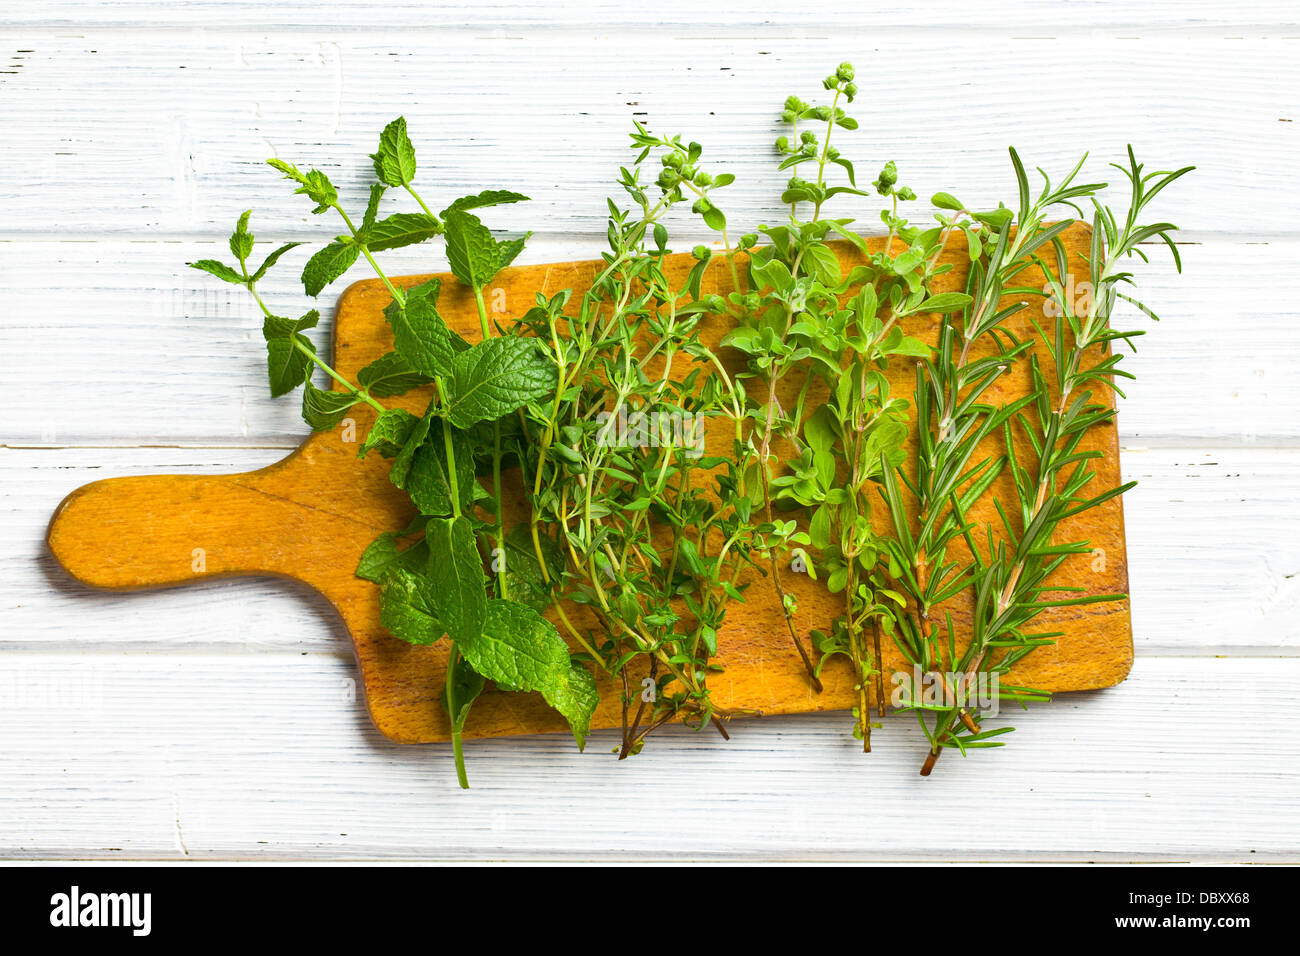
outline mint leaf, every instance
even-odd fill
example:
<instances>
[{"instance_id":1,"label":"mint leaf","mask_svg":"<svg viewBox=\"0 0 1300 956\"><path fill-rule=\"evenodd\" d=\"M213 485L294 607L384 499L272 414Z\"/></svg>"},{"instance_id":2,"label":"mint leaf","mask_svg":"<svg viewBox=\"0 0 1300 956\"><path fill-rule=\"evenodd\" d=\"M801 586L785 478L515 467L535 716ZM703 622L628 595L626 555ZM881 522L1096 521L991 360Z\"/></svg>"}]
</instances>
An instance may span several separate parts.
<instances>
[{"instance_id":1,"label":"mint leaf","mask_svg":"<svg viewBox=\"0 0 1300 956\"><path fill-rule=\"evenodd\" d=\"M530 200L527 196L515 192L504 190L486 190L475 195L458 198L441 212L445 218L452 212L462 211Z\"/></svg>"},{"instance_id":2,"label":"mint leaf","mask_svg":"<svg viewBox=\"0 0 1300 956\"><path fill-rule=\"evenodd\" d=\"M378 151L371 155L377 177L384 183L390 186L407 186L414 178L416 171L416 159L413 145L408 135L405 117L398 117L387 125L381 134Z\"/></svg>"},{"instance_id":3,"label":"mint leaf","mask_svg":"<svg viewBox=\"0 0 1300 956\"><path fill-rule=\"evenodd\" d=\"M505 538L503 552L498 559L503 562L507 591L510 599L527 605L540 612L550 604L549 593L550 588L539 564L529 525L521 523L514 526ZM547 562L551 580L557 579L561 571L563 559L553 539L539 535L543 555Z\"/></svg>"},{"instance_id":4,"label":"mint leaf","mask_svg":"<svg viewBox=\"0 0 1300 956\"><path fill-rule=\"evenodd\" d=\"M412 645L431 645L444 635L445 630L438 620L428 599L428 592L433 589L425 576L397 566L391 570L384 581L379 600L381 624L396 637Z\"/></svg>"},{"instance_id":5,"label":"mint leaf","mask_svg":"<svg viewBox=\"0 0 1300 956\"><path fill-rule=\"evenodd\" d=\"M188 263L189 267L204 271L215 276L223 281L243 285L246 281L242 275L233 269L216 260L206 259Z\"/></svg>"},{"instance_id":6,"label":"mint leaf","mask_svg":"<svg viewBox=\"0 0 1300 956\"><path fill-rule=\"evenodd\" d=\"M353 393L325 391L318 388L309 379L305 383L302 406L302 418L314 431L325 431L333 428L343 419L350 408L357 403L357 399Z\"/></svg>"},{"instance_id":7,"label":"mint leaf","mask_svg":"<svg viewBox=\"0 0 1300 956\"><path fill-rule=\"evenodd\" d=\"M246 230L251 213L250 209L241 215L229 240L229 247L232 253L239 262L243 263L252 252L254 245L254 236Z\"/></svg>"},{"instance_id":8,"label":"mint leaf","mask_svg":"<svg viewBox=\"0 0 1300 956\"><path fill-rule=\"evenodd\" d=\"M279 247L269 254L251 277L252 281L257 281L264 277L268 270L288 251L298 246L304 244L299 242L290 242Z\"/></svg>"},{"instance_id":9,"label":"mint leaf","mask_svg":"<svg viewBox=\"0 0 1300 956\"><path fill-rule=\"evenodd\" d=\"M549 692L543 688L543 697L567 720L580 751L585 749L585 740L590 731L591 717L599 703L599 694L595 679L585 667L570 662L569 669Z\"/></svg>"},{"instance_id":10,"label":"mint leaf","mask_svg":"<svg viewBox=\"0 0 1300 956\"><path fill-rule=\"evenodd\" d=\"M312 309L297 321L269 314L263 321L263 334L267 344L268 360L268 375L272 397L282 395L304 383L311 363L310 355L315 354L315 346L301 331L316 326L319 320L319 313Z\"/></svg>"},{"instance_id":11,"label":"mint leaf","mask_svg":"<svg viewBox=\"0 0 1300 956\"><path fill-rule=\"evenodd\" d=\"M318 205L312 211L316 214L321 214L336 204L338 198L336 189L325 173L317 169L313 169L304 174L293 164L277 159L271 159L266 162L282 173L287 178L301 185L295 192L306 195Z\"/></svg>"},{"instance_id":12,"label":"mint leaf","mask_svg":"<svg viewBox=\"0 0 1300 956\"><path fill-rule=\"evenodd\" d=\"M442 224L435 218L423 213L397 213L364 227L358 234L358 241L366 245L371 251L376 252L398 248L422 242L441 234L443 230Z\"/></svg>"},{"instance_id":13,"label":"mint leaf","mask_svg":"<svg viewBox=\"0 0 1300 956\"><path fill-rule=\"evenodd\" d=\"M450 428L444 421L438 419L425 426L413 428L408 444L423 430L427 432L419 444L412 452L406 467L402 486L422 514L444 516L452 512L451 487L446 458L444 428ZM457 496L466 507L472 499L473 487L473 450L461 431L452 428L451 437L456 468ZM405 446L399 454L399 458L407 451Z\"/></svg>"},{"instance_id":14,"label":"mint leaf","mask_svg":"<svg viewBox=\"0 0 1300 956\"><path fill-rule=\"evenodd\" d=\"M277 397L286 394L305 382L311 359L293 343L301 340L311 352L315 352L314 344L300 336L267 340L267 364L271 395Z\"/></svg>"},{"instance_id":15,"label":"mint leaf","mask_svg":"<svg viewBox=\"0 0 1300 956\"><path fill-rule=\"evenodd\" d=\"M396 351L415 370L430 377L448 374L458 353L470 347L461 337L449 329L436 308L441 288L441 280L433 279L408 291L404 305L394 302L385 308L385 315L393 331Z\"/></svg>"},{"instance_id":16,"label":"mint leaf","mask_svg":"<svg viewBox=\"0 0 1300 956\"><path fill-rule=\"evenodd\" d=\"M381 183L371 184L368 202L363 217L361 229L363 233L372 226L376 221L380 202L386 190L386 186Z\"/></svg>"},{"instance_id":17,"label":"mint leaf","mask_svg":"<svg viewBox=\"0 0 1300 956\"><path fill-rule=\"evenodd\" d=\"M281 337L286 337L294 333L313 328L317 326L320 316L318 311L313 309L306 313L299 319L295 320L273 315L265 316L263 323L263 334L265 339L269 341L274 338Z\"/></svg>"},{"instance_id":18,"label":"mint leaf","mask_svg":"<svg viewBox=\"0 0 1300 956\"><path fill-rule=\"evenodd\" d=\"M459 645L477 640L483 631L487 602L483 566L469 519L461 516L432 519L425 528L429 551L428 579L432 585L428 592L431 607L444 626L449 637Z\"/></svg>"},{"instance_id":19,"label":"mint leaf","mask_svg":"<svg viewBox=\"0 0 1300 956\"><path fill-rule=\"evenodd\" d=\"M459 210L453 210L445 215L446 247L450 270L461 283L475 289L482 289L499 270L499 258L497 244L490 231L477 217Z\"/></svg>"},{"instance_id":20,"label":"mint leaf","mask_svg":"<svg viewBox=\"0 0 1300 956\"><path fill-rule=\"evenodd\" d=\"M598 698L594 681L588 671L573 664L567 647L553 625L534 610L517 602L491 598L487 603L481 634L458 642L459 649L477 672L503 686L518 690L537 691L568 720L580 748L584 746Z\"/></svg>"},{"instance_id":21,"label":"mint leaf","mask_svg":"<svg viewBox=\"0 0 1300 956\"><path fill-rule=\"evenodd\" d=\"M524 247L527 240L533 234L530 232L516 239L497 242L498 259L497 264L497 275L503 269L512 263Z\"/></svg>"},{"instance_id":22,"label":"mint leaf","mask_svg":"<svg viewBox=\"0 0 1300 956\"><path fill-rule=\"evenodd\" d=\"M415 455L426 439L432 425L437 419L433 412L435 402L431 402L423 417L413 427L404 446L395 458L389 474L390 481L400 489L406 490L410 469Z\"/></svg>"},{"instance_id":23,"label":"mint leaf","mask_svg":"<svg viewBox=\"0 0 1300 956\"><path fill-rule=\"evenodd\" d=\"M358 452L358 457L364 458L369 451L377 449L384 458L393 458L401 451L418 421L418 417L403 409L387 409L377 416Z\"/></svg>"},{"instance_id":24,"label":"mint leaf","mask_svg":"<svg viewBox=\"0 0 1300 956\"><path fill-rule=\"evenodd\" d=\"M315 297L327 286L344 274L356 261L360 253L358 246L350 243L346 245L338 242L332 242L314 254L304 267L301 278L304 288L308 295Z\"/></svg>"},{"instance_id":25,"label":"mint leaf","mask_svg":"<svg viewBox=\"0 0 1300 956\"><path fill-rule=\"evenodd\" d=\"M449 667L440 700L451 721L455 731L462 731L471 706L484 689L484 678L475 672L469 664L462 659L453 659L454 666ZM453 697L455 702L454 713L450 701Z\"/></svg>"},{"instance_id":26,"label":"mint leaf","mask_svg":"<svg viewBox=\"0 0 1300 956\"><path fill-rule=\"evenodd\" d=\"M450 387L451 399L445 408L448 421L460 428L466 428L479 421L494 420L553 391L557 383L557 370L535 340L509 336L486 339L457 356L453 362Z\"/></svg>"},{"instance_id":27,"label":"mint leaf","mask_svg":"<svg viewBox=\"0 0 1300 956\"><path fill-rule=\"evenodd\" d=\"M413 388L429 383L432 379L414 370L404 358L396 352L388 352L360 370L357 374L357 381L371 395L377 397L389 397L403 394Z\"/></svg>"},{"instance_id":28,"label":"mint leaf","mask_svg":"<svg viewBox=\"0 0 1300 956\"><path fill-rule=\"evenodd\" d=\"M398 541L412 529L407 532L383 532L367 548L360 559L356 572L357 577L377 583L384 583L393 572L400 569L412 572L422 572L428 563L428 544L421 538L405 548L398 547Z\"/></svg>"}]
</instances>

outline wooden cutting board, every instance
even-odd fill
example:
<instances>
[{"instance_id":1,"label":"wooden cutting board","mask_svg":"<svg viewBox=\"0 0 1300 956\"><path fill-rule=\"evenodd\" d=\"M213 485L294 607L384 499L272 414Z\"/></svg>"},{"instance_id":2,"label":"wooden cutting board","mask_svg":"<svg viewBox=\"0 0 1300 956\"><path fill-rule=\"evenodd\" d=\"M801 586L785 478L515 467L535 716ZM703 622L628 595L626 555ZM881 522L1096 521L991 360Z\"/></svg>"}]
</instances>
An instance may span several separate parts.
<instances>
[{"instance_id":1,"label":"wooden cutting board","mask_svg":"<svg viewBox=\"0 0 1300 956\"><path fill-rule=\"evenodd\" d=\"M398 743L447 740L448 726L439 702L447 647L412 647L392 637L378 624L378 587L353 575L360 554L379 532L404 528L414 515L411 503L386 479L389 463L376 454L358 460L356 439L364 435L374 412L360 405L350 413L355 425L312 435L289 457L263 470L235 475L126 477L98 481L76 490L60 504L49 526L48 543L55 557L74 576L92 587L119 590L179 585L214 576L267 575L298 579L319 590L337 609L354 643L370 715L380 731ZM825 668L823 694L812 692L787 634L772 585L760 579L733 608L719 639L719 661L726 671L710 679L718 705L781 714L850 708L855 699L849 669L837 659ZM1111 686L1127 677L1132 658L1129 603L1121 601L1044 611L1039 629L1065 632L1056 645L1031 653L1013 673L1013 682L1059 692ZM1112 595L1127 592L1127 567L1121 501L1117 498L1062 524L1060 540L1088 539L1095 551L1067 560L1054 582ZM376 279L350 285L339 300L334 330L334 365L348 378L393 346L382 312L390 297ZM585 291L598 263L580 262L509 268L485 294L495 320L506 323L532 306L535 292ZM567 730L564 722L535 695L489 692L475 705L466 734L495 736ZM784 578L798 598L800 630L825 629L841 605L819 584L793 572ZM473 297L449 276L444 276L441 310L448 323L473 340L479 334ZM1091 495L1119 484L1118 442L1114 423L1086 437L1084 446L1102 450ZM1027 388L1023 361L996 384L989 401L1007 401ZM619 724L618 696L606 681L594 728ZM969 258L961 245L947 256L954 266L937 290L963 287ZM937 316L909 319L905 331L933 342L938 330ZM911 395L914 371L909 363L890 372L894 393ZM1088 229L1077 224L1063 235L1071 254L1087 249ZM420 413L430 398L424 389L387 402ZM706 279L705 291L728 291L727 269L717 262ZM949 608L961 632L970 621L969 600L956 599ZM902 669L903 657L887 643L885 668ZM860 257L846 242L836 248L846 268ZM685 254L673 257L672 267L683 276L694 260ZM727 329L716 319L703 337L714 343ZM981 522L995 520L987 501L970 516ZM1010 495L1009 477L994 487L999 495ZM428 275L396 280L405 287L428 279ZM1027 321L1014 327L1027 336Z\"/></svg>"}]
</instances>

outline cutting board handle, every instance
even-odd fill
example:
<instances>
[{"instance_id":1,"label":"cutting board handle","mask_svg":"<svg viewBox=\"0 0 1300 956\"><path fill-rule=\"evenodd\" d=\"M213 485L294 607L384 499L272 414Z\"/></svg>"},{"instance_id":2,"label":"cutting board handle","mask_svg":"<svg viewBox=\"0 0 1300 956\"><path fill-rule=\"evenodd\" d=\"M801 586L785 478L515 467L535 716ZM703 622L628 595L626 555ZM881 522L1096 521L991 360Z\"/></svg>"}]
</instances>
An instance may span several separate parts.
<instances>
[{"instance_id":1,"label":"cutting board handle","mask_svg":"<svg viewBox=\"0 0 1300 956\"><path fill-rule=\"evenodd\" d=\"M215 576L270 573L291 576L294 560L311 540L311 522L304 520L304 504L268 492L265 479L274 472L286 478L302 467L297 453L263 471L210 476L165 475L113 478L87 484L68 495L53 514L46 538L54 557L71 575L90 586L107 589L132 589L181 584ZM276 481L276 486L295 487L295 481Z\"/></svg>"}]
</instances>

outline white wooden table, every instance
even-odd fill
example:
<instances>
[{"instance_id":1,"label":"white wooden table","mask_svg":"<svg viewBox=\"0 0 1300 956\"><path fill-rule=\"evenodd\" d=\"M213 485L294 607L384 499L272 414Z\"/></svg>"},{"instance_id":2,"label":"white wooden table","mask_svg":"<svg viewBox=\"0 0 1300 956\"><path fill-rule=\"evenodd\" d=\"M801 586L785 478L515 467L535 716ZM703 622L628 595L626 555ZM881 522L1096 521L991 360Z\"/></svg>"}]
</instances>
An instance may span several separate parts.
<instances>
[{"instance_id":1,"label":"white wooden table","mask_svg":"<svg viewBox=\"0 0 1300 956\"><path fill-rule=\"evenodd\" d=\"M1300 313L1294 288L1300 257L1293 177L1300 139L1300 27L1293 3L939 3L900 13L873 1L759 8L736 0L683 4L400 3L57 0L6 5L0 16L0 377L8 410L0 424L0 858L772 858L914 860L1271 860L1300 858L1300 750L1294 728L1300 681L1300 416ZM537 232L524 255L533 263L594 255L602 246L604 204L632 117L697 139L738 178L725 207L734 222L775 219L774 113L787 93L816 96L819 79L843 58L857 63L862 130L842 142L863 173L892 158L921 195L948 188L974 204L1014 197L1004 148L1012 141L1029 161L1060 172L1086 148L1099 175L1131 139L1152 167L1200 166L1160 207L1180 224L1186 275L1176 277L1162 255L1144 274L1144 294L1165 318L1127 363L1140 376L1120 414L1125 475L1142 481L1126 502L1137 659L1131 679L1111 691L1063 697L1020 717L1010 746L965 760L951 754L929 781L917 777L922 741L909 717L891 721L870 758L857 754L843 714L740 723L728 745L710 735L666 732L633 761L615 763L605 734L582 755L560 736L472 744L470 793L456 790L446 747L396 747L373 731L356 696L349 638L321 598L274 582L236 581L147 594L95 594L68 581L45 552L42 533L53 507L73 487L111 475L249 470L283 457L305 434L294 402L265 396L258 318L241 293L184 268L184 261L222 253L232 220L250 206L262 245L330 232L261 160L272 154L328 169L350 200L360 201L366 155L385 121L404 112L419 146L423 181L437 198L487 186L521 189L535 200L492 221ZM291 267L267 284L270 299L292 309L302 301ZM406 272L445 268L436 255L419 248L397 257Z\"/></svg>"}]
</instances>

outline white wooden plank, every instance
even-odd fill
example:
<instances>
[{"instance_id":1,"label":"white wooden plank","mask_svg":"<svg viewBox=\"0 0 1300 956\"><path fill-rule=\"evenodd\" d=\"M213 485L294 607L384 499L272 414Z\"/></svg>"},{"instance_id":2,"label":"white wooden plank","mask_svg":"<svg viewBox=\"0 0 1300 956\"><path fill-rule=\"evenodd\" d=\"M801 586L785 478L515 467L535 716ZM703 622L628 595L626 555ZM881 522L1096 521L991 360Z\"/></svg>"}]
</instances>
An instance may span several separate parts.
<instances>
[{"instance_id":1,"label":"white wooden plank","mask_svg":"<svg viewBox=\"0 0 1300 956\"><path fill-rule=\"evenodd\" d=\"M320 0L264 4L248 0L43 0L6 9L0 17L3 25L55 25L81 28L110 26L236 29L310 29L385 30L398 23L409 29L436 27L477 33L500 30L650 26L659 28L708 27L752 32L797 29L872 28L880 32L955 27L1047 35L1069 29L1171 31L1231 29L1231 34L1296 23L1295 8L1286 2L1247 2L1229 9L1208 0L1151 0L1143 4L1084 2L1046 4L1020 0L1005 0L976 7L952 0L903 8L880 0L824 0L813 7L796 4L760 9L739 0L701 4L684 0L668 0L645 6L598 0L546 6L533 3L489 0L467 7L459 3L389 2L378 12L375 5L353 0Z\"/></svg>"},{"instance_id":2,"label":"white wooden plank","mask_svg":"<svg viewBox=\"0 0 1300 956\"><path fill-rule=\"evenodd\" d=\"M271 399L266 389L259 313L245 291L183 266L185 261L227 253L224 241L114 242L0 242L0 295L8 306L0 316L0 379L6 382L8 413L0 426L0 444L152 443L181 441L294 443L308 431L299 418L296 398ZM1129 385L1118 423L1126 443L1290 444L1300 437L1300 422L1292 411L1300 402L1300 316L1285 277L1300 271L1300 240L1258 244L1217 241L1185 246L1185 274L1176 276L1164 247L1152 248L1152 265L1136 264L1141 295L1165 318L1158 326L1125 306L1124 321L1151 333L1137 341L1141 351L1123 361L1139 378ZM294 251L265 282L267 298L277 310L298 315L310 306L296 278L308 253ZM542 262L596 257L600 241L572 236L553 240L533 239L523 261ZM394 274L444 269L445 261L439 244L401 251L383 259ZM327 354L331 310L344 279L317 300L327 318L313 335ZM1223 295L1225 275L1244 294ZM274 233L253 224L270 249ZM356 267L348 278L366 275Z\"/></svg>"},{"instance_id":3,"label":"white wooden plank","mask_svg":"<svg viewBox=\"0 0 1300 956\"><path fill-rule=\"evenodd\" d=\"M517 188L536 199L529 209L501 220L521 230L603 232L603 195L629 153L626 134L635 115L662 132L681 132L706 143L706 160L738 175L723 207L738 224L781 215L773 201L784 181L770 149L786 94L817 95L821 77L844 58L860 61L864 130L837 138L869 180L883 160L897 159L904 179L924 197L944 188L979 206L1015 195L1005 147L1017 143L1026 160L1063 173L1087 149L1101 172L1133 141L1152 168L1195 162L1201 169L1163 205L1191 233L1225 230L1244 235L1292 231L1294 224L1274 213L1270 198L1287 193L1288 160L1296 151L1296 95L1300 66L1294 39L1200 35L1124 38L1081 32L1053 38L1015 27L1000 35L926 30L890 42L874 29L834 28L756 36L740 32L573 29L536 38L523 28L511 34L404 30L392 23L389 33L275 33L19 30L3 99L7 161L0 176L3 235L214 234L250 205L278 232L305 231L310 207L261 164L270 154L326 168L354 204L364 196L368 154L383 123L405 112L419 146L431 202L488 186ZM875 203L840 205L841 215L877 216Z\"/></svg>"},{"instance_id":4,"label":"white wooden plank","mask_svg":"<svg viewBox=\"0 0 1300 956\"><path fill-rule=\"evenodd\" d=\"M1300 477L1300 450L1246 447L1205 450L1128 448L1121 456L1123 478L1140 482L1124 499L1135 646L1138 654L1195 654L1217 646L1223 653L1295 653L1300 646L1300 543L1295 542L1293 514Z\"/></svg>"},{"instance_id":5,"label":"white wooden plank","mask_svg":"<svg viewBox=\"0 0 1300 956\"><path fill-rule=\"evenodd\" d=\"M560 735L469 744L470 792L457 791L446 746L398 747L378 738L349 694L350 662L320 655L56 655L8 652L0 656L0 712L7 744L0 752L0 854L13 857L158 858L357 858L800 859L1280 860L1300 856L1297 743L1289 727L1300 660L1145 659L1129 682L1109 691L1066 697L1016 716L1010 746L967 758L946 754L932 779L916 775L923 744L910 717L891 718L869 757L849 738L844 714L737 723L730 744L710 734L671 731L621 765L609 753L614 738L602 733L582 755Z\"/></svg>"},{"instance_id":6,"label":"white wooden plank","mask_svg":"<svg viewBox=\"0 0 1300 956\"><path fill-rule=\"evenodd\" d=\"M1300 450L1252 448L1188 449L1126 449L1121 462L1125 478L1141 482L1125 501L1136 652L1139 656L1213 654L1296 654L1300 644L1300 546L1286 515L1300 485ZM277 581L224 581L149 593L115 594L91 591L69 580L48 554L42 537L51 512L66 493L86 482L114 475L161 473L211 473L250 470L282 457L288 449L219 449L186 447L157 449L95 448L0 450L0 512L7 532L0 547L0 647L90 649L110 645L119 648L346 651L348 638L332 609L312 591Z\"/></svg>"},{"instance_id":7,"label":"white wooden plank","mask_svg":"<svg viewBox=\"0 0 1300 956\"><path fill-rule=\"evenodd\" d=\"M77 487L100 478L137 474L233 473L261 468L288 454L289 448L188 448L117 449L104 447L54 450L0 451L0 508L6 532L0 551L0 610L4 623L0 647L42 646L101 647L108 644L125 649L139 645L156 649L193 649L215 644L239 652L302 650L342 652L350 647L345 627L329 603L311 588L281 580L242 579L199 582L189 586L147 592L111 593L83 587L58 566L44 542L45 529L59 501Z\"/></svg>"}]
</instances>

